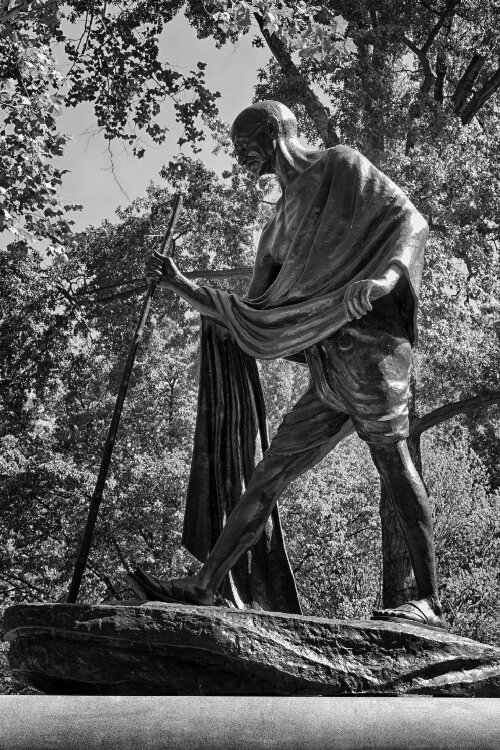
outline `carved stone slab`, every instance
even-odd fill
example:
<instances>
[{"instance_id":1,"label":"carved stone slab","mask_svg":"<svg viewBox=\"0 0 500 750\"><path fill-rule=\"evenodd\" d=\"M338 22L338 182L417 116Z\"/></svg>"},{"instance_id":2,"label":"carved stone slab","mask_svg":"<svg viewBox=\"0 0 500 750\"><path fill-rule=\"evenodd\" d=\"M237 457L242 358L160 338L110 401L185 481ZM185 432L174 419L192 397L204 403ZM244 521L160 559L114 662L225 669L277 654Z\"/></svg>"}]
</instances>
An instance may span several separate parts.
<instances>
[{"instance_id":1,"label":"carved stone slab","mask_svg":"<svg viewBox=\"0 0 500 750\"><path fill-rule=\"evenodd\" d=\"M13 606L6 610L3 627L10 644L9 663L14 674L46 693L72 694L171 695L278 695L285 696L412 695L500 697L500 649L444 632L405 623L381 621L343 621L274 613L156 603L133 605L38 604Z\"/></svg>"}]
</instances>

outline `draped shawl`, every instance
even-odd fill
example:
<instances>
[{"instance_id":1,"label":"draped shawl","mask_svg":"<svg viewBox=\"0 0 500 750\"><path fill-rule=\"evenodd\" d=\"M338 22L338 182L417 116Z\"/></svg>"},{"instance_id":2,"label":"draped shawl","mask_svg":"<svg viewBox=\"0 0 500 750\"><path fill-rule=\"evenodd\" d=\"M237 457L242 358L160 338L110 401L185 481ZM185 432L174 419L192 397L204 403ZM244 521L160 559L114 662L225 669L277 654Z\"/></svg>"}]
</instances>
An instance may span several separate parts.
<instances>
[{"instance_id":1,"label":"draped shawl","mask_svg":"<svg viewBox=\"0 0 500 750\"><path fill-rule=\"evenodd\" d=\"M213 309L245 351L258 358L271 359L295 354L332 334L347 322L342 299L350 282L380 276L392 262L403 270L403 277L395 291L411 344L416 338L415 317L428 229L425 221L401 190L386 176L357 151L343 145L317 152L315 160L292 180L277 203L275 215L263 231L258 249L249 297L244 299L224 291L205 288ZM263 289L270 259L280 269L269 287ZM259 289L259 296L251 297L252 289Z\"/></svg>"}]
</instances>

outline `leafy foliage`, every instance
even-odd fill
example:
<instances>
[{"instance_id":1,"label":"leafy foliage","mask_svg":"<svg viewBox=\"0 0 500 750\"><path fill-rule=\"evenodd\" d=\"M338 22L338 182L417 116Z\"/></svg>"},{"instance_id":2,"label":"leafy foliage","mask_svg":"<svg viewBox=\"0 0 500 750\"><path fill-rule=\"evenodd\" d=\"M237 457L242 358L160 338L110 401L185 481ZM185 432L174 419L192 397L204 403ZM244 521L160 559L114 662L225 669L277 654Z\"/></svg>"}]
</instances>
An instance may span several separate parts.
<instances>
[{"instance_id":1,"label":"leafy foliage","mask_svg":"<svg viewBox=\"0 0 500 750\"><path fill-rule=\"evenodd\" d=\"M0 530L5 541L0 558L0 588L5 602L59 599L65 595L126 353L141 301L143 263L164 232L174 193L182 190L186 200L172 249L179 266L186 271L251 265L256 233L265 221L273 201L273 182L255 183L236 166L221 179L198 160L181 155L162 168L162 182L118 214L118 224L107 222L74 236L57 195L62 175L51 160L63 151L66 138L57 132L57 114L63 103L94 102L97 122L107 137L125 139L141 157L141 133L160 143L166 132L161 103L168 98L194 147L208 129L218 140L218 149L229 149L226 127L216 119L214 94L206 90L202 65L183 76L159 59L158 39L165 25L182 9L199 36L221 45L255 30L274 58L257 81L256 98L278 98L298 112L302 131L310 141L331 146L337 137L363 151L403 188L429 220L431 231L420 306L420 340L415 369L415 418L453 401L499 392L499 343L492 325L500 309L499 266L499 110L494 84L499 6L496 2L423 3L307 2L152 2L108 3L77 0L64 4L39 1L4 5L0 11L1 89L4 128L0 142L2 224L19 236L0 257L0 334L2 338L0 438ZM196 408L198 317L181 301L159 291L134 371L82 594L88 600L125 595L123 573L137 561L161 576L188 574L196 563L180 548L184 490L187 481ZM498 601L499 488L498 407L475 408L423 436L423 471L435 505L437 548L446 607L456 633L500 644ZM379 483L364 446L352 437L324 462L292 485L282 499L282 517L305 611L332 616L365 617L380 600L381 582L378 507ZM271 434L306 385L307 368L282 362L265 362L261 367ZM63 81L55 61L56 45L64 43L73 67ZM30 248L31 235L50 240L48 254ZM227 282L238 294L246 291L243 280ZM70 41L67 24L79 30L80 42Z\"/></svg>"},{"instance_id":2,"label":"leafy foliage","mask_svg":"<svg viewBox=\"0 0 500 750\"><path fill-rule=\"evenodd\" d=\"M66 219L66 212L79 207L63 201L58 194L63 172L54 166L54 158L63 154L68 137L58 132L57 118L62 106L75 106L83 102L93 103L96 122L107 140L120 139L133 146L133 153L140 158L146 152L141 135L147 134L153 143L163 143L169 128L160 115L166 99L171 102L177 120L184 127L179 143L190 142L195 150L204 133L198 122L200 116L214 114L218 93L208 91L204 79L205 63L199 62L193 71L183 74L159 59L159 38L164 27L182 7L182 2L163 4L139 0L124 7L118 2L79 0L67 3L51 0L15 3L6 1L0 10L0 101L3 113L0 140L0 192L1 196L0 231L7 229L30 244L35 237L50 241L49 251L60 253L71 244L71 220ZM65 77L58 62L63 47L70 67ZM74 32L80 32L78 42L72 39Z\"/></svg>"},{"instance_id":3,"label":"leafy foliage","mask_svg":"<svg viewBox=\"0 0 500 750\"><path fill-rule=\"evenodd\" d=\"M4 488L0 517L6 545L0 563L0 582L7 597L56 598L64 595L100 457L101 448L141 300L136 287L141 284L144 261L165 229L173 192L183 186L185 194L184 213L179 221L173 247L178 263L187 270L246 265L255 223L268 209L262 200L266 188L254 186L236 167L222 182L198 161L180 157L164 168L168 187L151 185L146 196L121 212L118 226L107 223L78 237L71 257L66 263L45 264L31 252L20 261L15 254L3 255L2 335L6 345L1 384L5 408L2 414L3 461L0 467ZM160 291L134 371L107 487L106 496L83 596L115 595L124 584L115 582L136 559L146 565L155 563L169 575L185 563L186 555L179 553L183 490L189 470L192 432L196 413L198 318L181 300ZM108 279L115 278L116 298Z\"/></svg>"},{"instance_id":4,"label":"leafy foliage","mask_svg":"<svg viewBox=\"0 0 500 750\"><path fill-rule=\"evenodd\" d=\"M60 36L55 3L36 0L30 3L20 3L9 10L9 3L4 3L0 12L0 101L2 113L0 139L0 231L7 229L26 244L34 237L45 237L51 244L50 250L61 253L60 246L67 242L71 234L70 222L65 219L66 209L76 208L75 204L64 206L58 195L64 172L53 164L53 158L62 155L68 137L57 132L57 119L63 100L62 91L63 78L56 65L50 44Z\"/></svg>"},{"instance_id":5,"label":"leafy foliage","mask_svg":"<svg viewBox=\"0 0 500 750\"><path fill-rule=\"evenodd\" d=\"M70 23L84 26L78 42L66 41L65 50L72 64L68 76L69 88L65 103L73 106L84 101L93 102L98 126L103 128L106 139L121 138L134 145L134 153L140 157L145 152L138 135L143 130L155 143L163 143L169 128L158 120L165 100L171 100L177 118L186 130L179 143L198 141L204 139L204 133L196 124L197 115L213 113L214 102L218 95L209 92L204 83L205 63L199 62L196 69L185 75L159 59L159 38L165 26L182 8L183 1L164 3L145 1L129 3L125 9L120 2L86 1L79 0L68 4L65 16Z\"/></svg>"}]
</instances>

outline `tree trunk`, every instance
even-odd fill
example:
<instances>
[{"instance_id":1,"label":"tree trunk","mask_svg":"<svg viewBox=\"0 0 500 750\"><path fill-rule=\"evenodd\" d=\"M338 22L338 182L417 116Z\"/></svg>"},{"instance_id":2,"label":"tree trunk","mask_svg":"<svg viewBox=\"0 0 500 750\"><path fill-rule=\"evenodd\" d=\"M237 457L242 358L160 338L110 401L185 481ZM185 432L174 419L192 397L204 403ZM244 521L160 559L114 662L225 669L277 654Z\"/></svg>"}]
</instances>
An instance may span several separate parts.
<instances>
[{"instance_id":1,"label":"tree trunk","mask_svg":"<svg viewBox=\"0 0 500 750\"><path fill-rule=\"evenodd\" d=\"M323 143L326 148L339 144L339 138L337 134L328 109L324 106L307 79L301 72L293 60L292 55L282 40L275 34L271 34L264 26L263 19L259 12L254 15L263 37L295 93L297 100L302 102L312 120Z\"/></svg>"}]
</instances>

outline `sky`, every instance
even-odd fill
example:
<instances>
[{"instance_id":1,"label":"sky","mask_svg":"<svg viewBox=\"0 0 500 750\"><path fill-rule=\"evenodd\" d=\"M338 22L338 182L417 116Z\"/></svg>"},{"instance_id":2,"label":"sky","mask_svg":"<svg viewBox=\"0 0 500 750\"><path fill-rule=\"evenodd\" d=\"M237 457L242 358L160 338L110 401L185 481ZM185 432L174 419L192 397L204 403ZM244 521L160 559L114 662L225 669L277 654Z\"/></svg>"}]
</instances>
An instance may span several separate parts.
<instances>
[{"instance_id":1,"label":"sky","mask_svg":"<svg viewBox=\"0 0 500 750\"><path fill-rule=\"evenodd\" d=\"M99 225L105 218L116 222L115 209L144 194L150 181L159 181L159 169L180 151L177 140L182 130L173 120L170 134L161 146L151 145L142 159L137 159L118 142L112 145L115 178L111 170L111 163L106 141L97 133L91 104L85 104L65 111L60 120L60 131L73 136L67 145L65 155L58 160L61 168L70 170L64 179L61 194L65 200L81 203L84 210L72 214L77 232L89 225ZM222 118L229 123L243 109L251 103L258 69L265 66L269 59L268 50L251 47L251 35L244 36L236 46L228 45L218 50L212 40L199 40L183 15L179 14L166 28L161 38L160 58L180 70L194 70L198 60L207 63L206 78L209 89L219 91L222 97L217 102ZM210 167L220 173L229 166L227 155L212 155L211 142L208 138L199 157ZM186 144L182 150L187 154L193 154ZM62 59L60 69L64 72L65 64Z\"/></svg>"}]
</instances>

